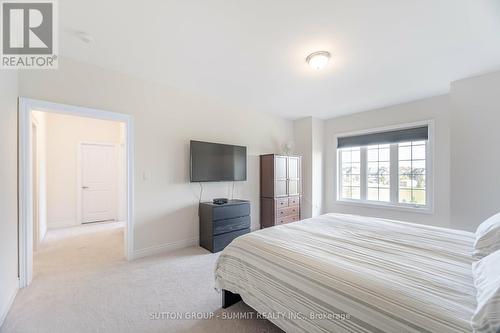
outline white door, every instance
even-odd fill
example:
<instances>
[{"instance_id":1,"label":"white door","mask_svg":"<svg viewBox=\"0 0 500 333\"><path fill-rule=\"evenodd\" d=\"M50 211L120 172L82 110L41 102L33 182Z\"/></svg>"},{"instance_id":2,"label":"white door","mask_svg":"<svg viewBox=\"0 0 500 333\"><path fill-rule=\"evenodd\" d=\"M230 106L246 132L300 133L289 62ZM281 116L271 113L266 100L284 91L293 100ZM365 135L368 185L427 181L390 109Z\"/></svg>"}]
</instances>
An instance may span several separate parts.
<instances>
[{"instance_id":1,"label":"white door","mask_svg":"<svg viewBox=\"0 0 500 333\"><path fill-rule=\"evenodd\" d=\"M101 221L115 220L117 208L117 173L118 169L116 148L114 145L96 144L81 144L81 168L82 214L82 223L87 223Z\"/></svg>"}]
</instances>

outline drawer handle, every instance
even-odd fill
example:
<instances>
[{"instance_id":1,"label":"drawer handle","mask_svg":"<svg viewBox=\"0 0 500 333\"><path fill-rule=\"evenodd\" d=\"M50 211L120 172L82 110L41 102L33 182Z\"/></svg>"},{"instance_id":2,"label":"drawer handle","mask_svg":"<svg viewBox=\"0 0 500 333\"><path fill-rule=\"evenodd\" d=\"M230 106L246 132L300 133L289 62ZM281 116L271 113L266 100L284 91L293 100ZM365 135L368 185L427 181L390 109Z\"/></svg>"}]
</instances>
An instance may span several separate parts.
<instances>
[{"instance_id":1,"label":"drawer handle","mask_svg":"<svg viewBox=\"0 0 500 333\"><path fill-rule=\"evenodd\" d=\"M281 211L280 214L283 214L283 211Z\"/></svg>"}]
</instances>

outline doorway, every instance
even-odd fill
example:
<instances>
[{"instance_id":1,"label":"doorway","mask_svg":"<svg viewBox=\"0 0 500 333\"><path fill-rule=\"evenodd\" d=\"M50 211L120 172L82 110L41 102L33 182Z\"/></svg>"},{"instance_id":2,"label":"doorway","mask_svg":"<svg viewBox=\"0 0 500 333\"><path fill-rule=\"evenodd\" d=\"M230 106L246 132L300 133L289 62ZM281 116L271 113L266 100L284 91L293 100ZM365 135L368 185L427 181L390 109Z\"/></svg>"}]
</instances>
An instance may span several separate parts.
<instances>
[{"instance_id":1,"label":"doorway","mask_svg":"<svg viewBox=\"0 0 500 333\"><path fill-rule=\"evenodd\" d=\"M55 115L82 117L86 120L105 120L122 124L124 140L122 144L102 142L80 142L78 149L77 179L78 183L76 191L78 213L76 220L79 223L116 220L121 219L124 223L124 256L130 261L133 257L133 119L128 115L93 109L24 98L20 98L19 103L19 266L20 288L28 286L33 278L33 251L37 245L35 241L39 233L37 221L39 220L39 204L37 184L40 178L37 174L38 128L32 120L33 114L39 112ZM119 199L123 197L123 202L119 204ZM74 184L77 182L60 182Z\"/></svg>"}]
</instances>

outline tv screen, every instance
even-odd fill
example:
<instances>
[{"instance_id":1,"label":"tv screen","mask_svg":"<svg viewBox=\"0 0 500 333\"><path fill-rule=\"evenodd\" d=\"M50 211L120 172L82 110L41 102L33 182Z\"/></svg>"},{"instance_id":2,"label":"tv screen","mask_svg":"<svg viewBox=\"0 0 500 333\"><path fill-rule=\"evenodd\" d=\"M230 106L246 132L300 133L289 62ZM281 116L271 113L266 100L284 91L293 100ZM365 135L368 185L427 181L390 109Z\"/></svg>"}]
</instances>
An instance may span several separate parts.
<instances>
[{"instance_id":1,"label":"tv screen","mask_svg":"<svg viewBox=\"0 0 500 333\"><path fill-rule=\"evenodd\" d=\"M246 147L205 142L195 141L190 141L190 178L191 182L204 182L227 181L245 181L247 176L246 163Z\"/></svg>"}]
</instances>

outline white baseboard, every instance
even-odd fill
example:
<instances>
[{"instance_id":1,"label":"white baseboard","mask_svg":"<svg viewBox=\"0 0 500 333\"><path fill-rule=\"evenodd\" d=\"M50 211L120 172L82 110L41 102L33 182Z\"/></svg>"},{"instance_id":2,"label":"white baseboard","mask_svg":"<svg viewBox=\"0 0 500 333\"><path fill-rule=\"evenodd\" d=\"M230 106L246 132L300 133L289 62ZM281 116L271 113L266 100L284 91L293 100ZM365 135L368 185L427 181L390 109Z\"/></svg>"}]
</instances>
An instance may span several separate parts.
<instances>
[{"instance_id":1,"label":"white baseboard","mask_svg":"<svg viewBox=\"0 0 500 333\"><path fill-rule=\"evenodd\" d=\"M133 256L132 260L145 257L154 255L168 252L184 248L198 245L199 241L199 237L195 237L197 238L188 239L167 243L146 248L137 250L135 250Z\"/></svg>"},{"instance_id":2,"label":"white baseboard","mask_svg":"<svg viewBox=\"0 0 500 333\"><path fill-rule=\"evenodd\" d=\"M80 223L76 223L73 221L67 221L65 222L51 222L47 224L47 228L48 230L61 228L77 226L81 225Z\"/></svg>"},{"instance_id":3,"label":"white baseboard","mask_svg":"<svg viewBox=\"0 0 500 333\"><path fill-rule=\"evenodd\" d=\"M11 293L11 295L6 305L3 309L0 309L0 328L1 328L14 301L16 296L19 289L18 282L17 283L14 287Z\"/></svg>"}]
</instances>

